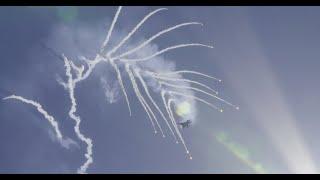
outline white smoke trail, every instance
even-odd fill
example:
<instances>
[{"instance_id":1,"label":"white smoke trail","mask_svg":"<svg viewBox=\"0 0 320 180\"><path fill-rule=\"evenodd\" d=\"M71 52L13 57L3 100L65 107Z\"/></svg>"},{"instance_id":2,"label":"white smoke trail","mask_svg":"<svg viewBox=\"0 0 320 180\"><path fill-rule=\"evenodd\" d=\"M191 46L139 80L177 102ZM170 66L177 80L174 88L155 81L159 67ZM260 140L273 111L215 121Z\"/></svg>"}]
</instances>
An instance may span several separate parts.
<instances>
[{"instance_id":1,"label":"white smoke trail","mask_svg":"<svg viewBox=\"0 0 320 180\"><path fill-rule=\"evenodd\" d=\"M126 102L128 107L130 117L132 114L132 113L131 109L130 104L127 93L126 94L126 90L122 80L121 73L119 69L116 64L115 64L113 60L110 60L109 62L116 72L118 81L122 91L125 97Z\"/></svg>"},{"instance_id":2,"label":"white smoke trail","mask_svg":"<svg viewBox=\"0 0 320 180\"><path fill-rule=\"evenodd\" d=\"M175 135L167 119L159 107L150 94L149 90L148 89L147 85L140 74L138 70L134 70L135 75L137 76L143 87L147 95L152 103L156 108L162 117L165 121L169 129L174 137L175 140L177 140Z\"/></svg>"},{"instance_id":3,"label":"white smoke trail","mask_svg":"<svg viewBox=\"0 0 320 180\"><path fill-rule=\"evenodd\" d=\"M211 46L199 43L190 43L188 44L181 44L168 47L157 52L149 56L143 58L129 59L121 59L122 62L139 62L146 61L151 59L168 51L180 48L187 47L198 46L202 47L213 48L213 46Z\"/></svg>"},{"instance_id":4,"label":"white smoke trail","mask_svg":"<svg viewBox=\"0 0 320 180\"><path fill-rule=\"evenodd\" d=\"M174 99L170 98L168 101L167 105L171 119L172 119L172 123L173 123L177 133L185 149L187 154L189 155L189 159L192 159L192 157L184 140L181 134L181 133L178 128L174 117L173 113L171 109L171 103L174 102Z\"/></svg>"},{"instance_id":5,"label":"white smoke trail","mask_svg":"<svg viewBox=\"0 0 320 180\"><path fill-rule=\"evenodd\" d=\"M118 100L119 96L119 92L118 94L120 87L119 89L119 85L116 83L111 83L113 84L108 83L108 82L104 77L100 77L100 82L104 91L105 96L109 104L115 103Z\"/></svg>"},{"instance_id":6,"label":"white smoke trail","mask_svg":"<svg viewBox=\"0 0 320 180\"><path fill-rule=\"evenodd\" d=\"M96 65L100 63L100 62L104 62L105 61L104 58L99 55L96 55L95 59L93 60L88 60L84 59L88 65L88 69L87 70L84 74L80 73L77 73L77 78L75 78L74 82L75 84L83 80L87 79L92 72Z\"/></svg>"},{"instance_id":7,"label":"white smoke trail","mask_svg":"<svg viewBox=\"0 0 320 180\"><path fill-rule=\"evenodd\" d=\"M184 23L176 25L172 27L171 27L159 32L153 36L148 39L138 46L116 57L113 58L115 59L119 59L131 54L139 50L149 44L150 42L164 34L169 32L173 30L184 26L193 25L199 25L203 26L203 24L198 22L187 22L189 23Z\"/></svg>"},{"instance_id":8,"label":"white smoke trail","mask_svg":"<svg viewBox=\"0 0 320 180\"><path fill-rule=\"evenodd\" d=\"M186 73L195 74L209 78L216 80L220 82L222 81L222 80L212 76L202 73L196 71L184 70L179 70L181 71L168 72L160 73L158 74L165 75L179 74Z\"/></svg>"},{"instance_id":9,"label":"white smoke trail","mask_svg":"<svg viewBox=\"0 0 320 180\"><path fill-rule=\"evenodd\" d=\"M48 133L50 138L53 142L57 142L61 144L61 146L67 149L76 148L78 148L79 150L80 147L78 143L72 139L68 137L65 137L61 139L58 139L54 132L50 129L49 131L48 129Z\"/></svg>"},{"instance_id":10,"label":"white smoke trail","mask_svg":"<svg viewBox=\"0 0 320 180\"><path fill-rule=\"evenodd\" d=\"M112 22L107 34L106 38L103 43L101 47L100 53L102 53L103 49L104 50L108 43L110 39L112 32L114 28L114 27L119 15L122 8L122 6L119 6L115 15Z\"/></svg>"},{"instance_id":11,"label":"white smoke trail","mask_svg":"<svg viewBox=\"0 0 320 180\"><path fill-rule=\"evenodd\" d=\"M202 83L195 81L187 79L181 78L172 78L157 76L152 76L154 77L161 80L173 81L176 82L178 81L191 83L196 84L211 91L216 94L218 94L218 92L210 87Z\"/></svg>"},{"instance_id":12,"label":"white smoke trail","mask_svg":"<svg viewBox=\"0 0 320 180\"><path fill-rule=\"evenodd\" d=\"M141 101L145 104L146 108L148 109L155 121L159 129L162 134L163 137L165 137L164 133L161 126L158 121L152 110L141 94L136 82L135 78L131 70L130 69L129 64L125 64L125 68L129 76L131 82L133 86L135 92L138 97L140 97Z\"/></svg>"},{"instance_id":13,"label":"white smoke trail","mask_svg":"<svg viewBox=\"0 0 320 180\"><path fill-rule=\"evenodd\" d=\"M128 107L130 117L132 115L131 110L130 104L124 85L122 79L121 74L117 66L114 62L113 60L111 61L109 61L112 67L113 67L116 72L118 81L122 91L125 97L126 102ZM112 31L113 31L114 27L115 24L117 20L119 15L122 8L122 6L119 6L116 13L114 17L111 25L108 31L107 37L106 37L105 41L104 41L100 51L102 54L102 52L105 48L110 39Z\"/></svg>"},{"instance_id":14,"label":"white smoke trail","mask_svg":"<svg viewBox=\"0 0 320 180\"><path fill-rule=\"evenodd\" d=\"M182 142L185 149L187 153L188 155L189 153L189 158L192 159L191 154L190 156L189 151L186 145L185 144L184 140L179 129L178 130L177 124L174 118L173 112L172 111L170 106L169 108L169 103L168 105L165 97L166 92L163 89L161 92L161 97L166 110L173 126L181 142ZM170 99L170 104L171 102L174 99ZM178 144L179 142L177 139L176 143Z\"/></svg>"},{"instance_id":15,"label":"white smoke trail","mask_svg":"<svg viewBox=\"0 0 320 180\"><path fill-rule=\"evenodd\" d=\"M171 116L169 109L167 105L167 103L165 97L165 92L163 89L161 92L161 98L167 113L169 117L170 120L171 118L171 121L172 125L175 126L175 123ZM176 143L180 143L177 141L176 139ZM174 127L175 128L176 131L176 128Z\"/></svg>"},{"instance_id":16,"label":"white smoke trail","mask_svg":"<svg viewBox=\"0 0 320 180\"><path fill-rule=\"evenodd\" d=\"M193 99L197 100L204 103L205 104L206 104L216 110L220 110L218 111L223 112L223 109L220 109L214 105L202 99L192 95L188 95L180 92L172 91L168 91L169 94L175 94L181 96L182 96Z\"/></svg>"},{"instance_id":17,"label":"white smoke trail","mask_svg":"<svg viewBox=\"0 0 320 180\"><path fill-rule=\"evenodd\" d=\"M88 167L93 161L92 154L92 149L93 145L91 139L84 136L80 131L80 126L81 120L79 116L75 115L75 114L77 110L77 104L74 92L75 86L76 88L76 83L80 81L79 79L82 79L82 74L77 74L78 77L74 80L71 71L71 66L69 61L65 56L64 59L66 70L66 75L68 78L68 89L69 95L71 102L71 107L69 113L68 113L70 117L71 118L77 123L74 127L76 134L79 139L87 144L87 151L85 155L86 159L87 159L85 163L79 168L77 172L83 174L84 172L85 174Z\"/></svg>"},{"instance_id":18,"label":"white smoke trail","mask_svg":"<svg viewBox=\"0 0 320 180\"><path fill-rule=\"evenodd\" d=\"M63 142L63 137L61 132L59 128L58 122L54 119L54 117L48 114L47 111L44 110L41 104L35 101L27 99L21 96L13 95L9 96L6 97L2 100L14 99L18 100L27 104L31 104L31 105L36 107L39 113L41 113L49 122L53 128L55 132L57 139L61 142L59 143Z\"/></svg>"},{"instance_id":19,"label":"white smoke trail","mask_svg":"<svg viewBox=\"0 0 320 180\"><path fill-rule=\"evenodd\" d=\"M62 79L59 75L56 75L56 80L58 83L59 84L66 90L67 90L68 86L67 85Z\"/></svg>"},{"instance_id":20,"label":"white smoke trail","mask_svg":"<svg viewBox=\"0 0 320 180\"><path fill-rule=\"evenodd\" d=\"M137 52L138 55L140 50L150 44L150 42L164 34L184 26L193 25L202 25L201 23L195 22L189 22L176 25L163 30L157 33L141 43L141 44L115 57L111 57L112 54L117 52L117 50L129 40L133 35L150 17L159 12L168 9L164 8L156 9L145 16L119 43L112 47L110 51L105 52L107 46L110 41L113 30L122 8L121 5L117 10L107 34L107 35L100 48L100 54L96 54L95 58L92 61L84 57L79 58L87 65L86 71L83 65L78 66L68 59L62 54L66 70L67 82L63 82L60 78L56 80L67 90L71 102L71 106L68 114L75 122L74 131L79 139L87 145L85 156L86 160L80 167L77 172L80 173L86 173L89 166L93 161L92 153L93 144L92 139L86 137L81 133L80 128L81 118L77 114L77 101L75 95L75 89L77 84L90 76L97 64L101 62L110 63L117 75L117 80L123 93L131 116L131 109L129 100L122 78L120 70L117 63L123 63L119 65L125 65L125 70L128 75L136 96L143 107L149 118L154 129L155 133L157 133L156 124L164 138L165 135L152 108L149 105L140 91L137 83L135 77L138 77L149 99L160 114L173 135L178 144L178 139L182 142L187 153L192 160L192 158L175 120L174 115L171 109L171 104L180 100L177 96L179 96L200 101L215 109L222 110L203 99L193 96L193 91L186 91L189 89L200 92L207 93L207 92L197 88L190 87L188 83L196 84L213 92L218 93L205 84L192 80L180 78L180 74L194 74L214 79L220 81L219 79L196 71L187 71L187 70L159 73L148 71L148 68L158 72L162 68L153 65L149 67L138 64L131 69L129 63L141 62L145 62L152 59L168 51L180 48L197 46L202 47L213 48L213 46L198 43L182 44L171 46L161 50L157 50L152 54L145 57L133 59L121 59L121 58ZM143 73L149 73L152 80L158 84L160 82L160 88L161 96L165 109L168 114L169 120L166 117L152 97L147 87L149 86L153 87L145 81L141 75ZM168 91L163 85L170 86L175 88L179 88L185 90L184 92ZM189 86L180 86L166 82L164 81L172 81L183 82ZM171 96L167 103L165 95L168 94ZM45 116L49 121L54 119L49 116ZM52 127L58 127L57 124L52 123ZM174 131L169 123L170 119L174 129ZM62 138L60 131L57 136ZM11 97L7 97L7 99L15 97L14 95ZM68 145L67 140L64 145ZM168 64L165 64L168 70ZM136 71L138 67L140 71ZM219 98L218 97L213 95L213 97ZM141 65L143 69L138 66ZM146 52L140 52L143 54Z\"/></svg>"},{"instance_id":21,"label":"white smoke trail","mask_svg":"<svg viewBox=\"0 0 320 180\"><path fill-rule=\"evenodd\" d=\"M132 79L132 75L131 77L129 73L130 82L131 80L132 84L132 85L135 93L139 101L143 107L148 116L153 127L155 133L157 133L157 131L155 125L151 116L150 115L149 111L146 106L144 102L143 102L139 93L139 90L138 92L134 83L133 84L134 80L133 82L134 79Z\"/></svg>"},{"instance_id":22,"label":"white smoke trail","mask_svg":"<svg viewBox=\"0 0 320 180\"><path fill-rule=\"evenodd\" d=\"M157 9L151 12L147 15L135 26L131 32L129 32L127 36L117 45L111 50L107 53L107 57L110 57L112 54L113 53L117 51L130 37L131 39L131 37L139 28L140 27L141 27L146 20L147 20L153 15L160 11L167 10L167 8L161 8Z\"/></svg>"},{"instance_id":23,"label":"white smoke trail","mask_svg":"<svg viewBox=\"0 0 320 180\"><path fill-rule=\"evenodd\" d=\"M192 89L192 90L200 92L210 96L219 100L237 109L238 109L240 108L227 101L219 97L209 93L200 89L188 86L177 85L169 83L162 81L160 81L160 84L163 84L167 86L183 89Z\"/></svg>"}]
</instances>

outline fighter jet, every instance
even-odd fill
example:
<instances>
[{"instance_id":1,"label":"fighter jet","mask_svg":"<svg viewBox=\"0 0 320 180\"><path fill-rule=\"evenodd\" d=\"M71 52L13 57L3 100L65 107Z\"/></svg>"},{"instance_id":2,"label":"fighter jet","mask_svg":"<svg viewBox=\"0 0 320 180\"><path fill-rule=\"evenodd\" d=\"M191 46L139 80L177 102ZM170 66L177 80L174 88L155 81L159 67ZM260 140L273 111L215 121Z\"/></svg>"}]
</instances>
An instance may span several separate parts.
<instances>
[{"instance_id":1,"label":"fighter jet","mask_svg":"<svg viewBox=\"0 0 320 180\"><path fill-rule=\"evenodd\" d=\"M192 122L191 120L186 120L188 121L177 123L180 125L181 125L182 128L189 128Z\"/></svg>"}]
</instances>

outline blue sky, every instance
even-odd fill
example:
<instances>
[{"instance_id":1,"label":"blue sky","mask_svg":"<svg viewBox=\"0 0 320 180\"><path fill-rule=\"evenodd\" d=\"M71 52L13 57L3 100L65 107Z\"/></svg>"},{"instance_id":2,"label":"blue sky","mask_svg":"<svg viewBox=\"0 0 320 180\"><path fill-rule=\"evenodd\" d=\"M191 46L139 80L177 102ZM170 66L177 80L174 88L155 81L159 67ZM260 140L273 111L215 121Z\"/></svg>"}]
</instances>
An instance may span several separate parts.
<instances>
[{"instance_id":1,"label":"blue sky","mask_svg":"<svg viewBox=\"0 0 320 180\"><path fill-rule=\"evenodd\" d=\"M222 114L197 102L197 116L195 125L182 132L193 157L191 161L186 157L183 147L175 144L174 139L154 135L146 115L135 97L132 90L129 94L130 100L136 104L133 108L133 116L129 117L125 101L120 92L117 102L109 104L101 84L101 77L105 77L111 86L116 86L114 73L108 64L100 65L96 72L76 89L78 101L78 112L82 119L81 130L94 141L93 155L94 163L88 168L88 173L255 173L255 171L215 139L215 135L220 132L227 133L231 140L248 150L251 162L259 163L270 173L315 173L320 168L318 164L320 147L318 140L319 114L318 107L320 87L318 82L320 62L319 45L320 36L319 7L168 7L169 10L154 16L135 36L137 42L152 35L166 27L186 21L199 21L204 23L204 27L188 27L173 32L156 40L154 44L162 48L178 43L187 42L214 43L214 49L187 48L167 53L161 57L167 61L174 62L176 69L191 69L219 77L224 83L205 82L218 90L222 97L240 106L239 112L227 106ZM58 120L64 134L77 142L80 146L66 149L50 138L51 126L34 108L16 101L1 101L0 106L0 136L2 144L0 150L0 173L75 173L77 168L84 162L85 144L78 140L73 131L74 122L68 116L68 108L70 104L66 91L56 81L57 76L64 77L64 67L62 62L40 46L41 41L47 43L58 52L76 60L78 55L93 56L102 41L114 15L117 7L1 7L0 12L0 53L1 60L0 73L0 96L4 97L14 93L40 102L46 110ZM115 40L130 30L144 15L159 7L124 7L116 27Z\"/></svg>"}]
</instances>

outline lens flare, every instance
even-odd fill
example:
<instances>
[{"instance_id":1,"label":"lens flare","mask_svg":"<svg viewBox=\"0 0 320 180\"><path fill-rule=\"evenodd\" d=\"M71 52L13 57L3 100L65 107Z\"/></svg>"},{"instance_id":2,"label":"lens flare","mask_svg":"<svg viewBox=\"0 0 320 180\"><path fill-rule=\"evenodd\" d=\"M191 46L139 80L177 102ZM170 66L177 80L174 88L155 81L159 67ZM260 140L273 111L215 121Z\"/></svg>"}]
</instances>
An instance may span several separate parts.
<instances>
[{"instance_id":1,"label":"lens flare","mask_svg":"<svg viewBox=\"0 0 320 180\"><path fill-rule=\"evenodd\" d=\"M245 164L249 167L255 172L259 174L266 174L267 172L267 171L262 164L258 163L252 161L250 157L250 152L248 149L241 145L231 140L230 139L227 133L223 132L220 132L215 135L216 140L225 147L234 155Z\"/></svg>"},{"instance_id":2,"label":"lens flare","mask_svg":"<svg viewBox=\"0 0 320 180\"><path fill-rule=\"evenodd\" d=\"M71 7L57 7L57 15L59 18L60 19L64 22L70 22L74 20L78 15L78 8L73 6L69 6Z\"/></svg>"}]
</instances>

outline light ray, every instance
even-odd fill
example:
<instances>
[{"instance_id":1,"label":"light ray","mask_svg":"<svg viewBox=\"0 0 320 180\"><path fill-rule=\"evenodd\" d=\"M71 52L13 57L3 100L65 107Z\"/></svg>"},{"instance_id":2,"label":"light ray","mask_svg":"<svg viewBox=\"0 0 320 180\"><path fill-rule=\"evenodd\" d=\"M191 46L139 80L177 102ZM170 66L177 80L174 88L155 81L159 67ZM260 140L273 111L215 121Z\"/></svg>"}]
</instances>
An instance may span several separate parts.
<instances>
[{"instance_id":1,"label":"light ray","mask_svg":"<svg viewBox=\"0 0 320 180\"><path fill-rule=\"evenodd\" d=\"M250 168L255 172L259 174L265 174L269 172L259 163L257 163L251 160L248 150L244 147L237 143L229 140L227 134L223 132L221 132L215 135L215 139L234 155L236 157L242 162Z\"/></svg>"}]
</instances>

